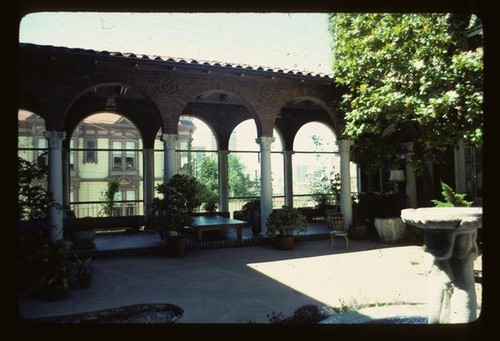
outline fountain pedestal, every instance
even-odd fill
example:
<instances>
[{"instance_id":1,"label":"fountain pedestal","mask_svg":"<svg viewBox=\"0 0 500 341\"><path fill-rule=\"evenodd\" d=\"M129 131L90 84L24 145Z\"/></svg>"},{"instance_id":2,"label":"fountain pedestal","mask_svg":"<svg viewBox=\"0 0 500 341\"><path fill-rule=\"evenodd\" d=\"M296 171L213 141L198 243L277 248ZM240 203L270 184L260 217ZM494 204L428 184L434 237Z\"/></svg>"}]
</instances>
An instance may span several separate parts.
<instances>
[{"instance_id":1,"label":"fountain pedestal","mask_svg":"<svg viewBox=\"0 0 500 341\"><path fill-rule=\"evenodd\" d=\"M401 210L401 217L404 223L423 229L426 252L430 259L428 278L428 324L443 323L468 323L477 319L477 306L474 275L474 260L478 257L477 234L477 229L482 227L482 208L472 207L433 207L429 208L407 209Z\"/></svg>"}]
</instances>

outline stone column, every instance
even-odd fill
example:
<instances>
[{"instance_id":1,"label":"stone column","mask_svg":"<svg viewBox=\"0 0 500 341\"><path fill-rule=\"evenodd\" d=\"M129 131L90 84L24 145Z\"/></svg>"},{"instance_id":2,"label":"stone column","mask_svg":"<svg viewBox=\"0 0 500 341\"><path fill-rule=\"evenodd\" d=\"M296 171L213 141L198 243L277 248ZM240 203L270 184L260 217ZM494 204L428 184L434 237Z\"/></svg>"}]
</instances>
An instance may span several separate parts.
<instances>
[{"instance_id":1,"label":"stone column","mask_svg":"<svg viewBox=\"0 0 500 341\"><path fill-rule=\"evenodd\" d=\"M285 201L285 205L293 207L293 168L292 161L293 151L286 150L284 153L284 189Z\"/></svg>"},{"instance_id":2,"label":"stone column","mask_svg":"<svg viewBox=\"0 0 500 341\"><path fill-rule=\"evenodd\" d=\"M48 190L52 193L54 202L56 204L63 205L63 176L62 153L62 142L66 136L65 132L57 131L45 131L45 136L48 141L49 150L48 153L49 166L48 181ZM60 240L63 239L63 212L55 207L51 207L49 214L49 221L50 225L49 236L52 241Z\"/></svg>"},{"instance_id":3,"label":"stone column","mask_svg":"<svg viewBox=\"0 0 500 341\"><path fill-rule=\"evenodd\" d=\"M410 166L410 162L413 156L413 150L414 142L407 142L402 144L406 147L406 170L405 168L406 176L406 191L408 198L408 204L407 202L409 208L416 208L418 204L417 203L417 198L416 177L412 167Z\"/></svg>"},{"instance_id":4,"label":"stone column","mask_svg":"<svg viewBox=\"0 0 500 341\"><path fill-rule=\"evenodd\" d=\"M340 140L336 142L339 148L340 154L340 166L341 188L341 211L343 216L346 229L349 229L352 222L352 207L351 190L350 167L350 148L353 143L353 140Z\"/></svg>"},{"instance_id":5,"label":"stone column","mask_svg":"<svg viewBox=\"0 0 500 341\"><path fill-rule=\"evenodd\" d=\"M149 205L152 204L155 192L154 187L154 148L143 148L143 173L144 179L143 184L144 206L144 210L145 214Z\"/></svg>"},{"instance_id":6,"label":"stone column","mask_svg":"<svg viewBox=\"0 0 500 341\"><path fill-rule=\"evenodd\" d=\"M482 208L470 207L430 207L432 208L403 209L400 216L404 222L424 230L425 251L428 263L428 324L445 323L466 323L473 322L477 317L477 300L475 288L474 269L474 261L479 254L476 240L477 234L477 229L482 227Z\"/></svg>"},{"instance_id":7,"label":"stone column","mask_svg":"<svg viewBox=\"0 0 500 341\"><path fill-rule=\"evenodd\" d=\"M454 147L454 156L455 178L455 192L460 193L466 193L466 183L465 160L465 146L463 141L461 141Z\"/></svg>"},{"instance_id":8,"label":"stone column","mask_svg":"<svg viewBox=\"0 0 500 341\"><path fill-rule=\"evenodd\" d=\"M228 160L229 150L219 150L218 154L219 172L219 206L221 212L229 212L229 204L228 199L229 195L228 176Z\"/></svg>"},{"instance_id":9,"label":"stone column","mask_svg":"<svg viewBox=\"0 0 500 341\"><path fill-rule=\"evenodd\" d=\"M176 134L162 134L161 139L164 143L164 181L166 182L177 172L176 151L177 147L178 135Z\"/></svg>"},{"instance_id":10,"label":"stone column","mask_svg":"<svg viewBox=\"0 0 500 341\"><path fill-rule=\"evenodd\" d=\"M256 142L260 145L261 155L261 178L260 176L261 184L261 226L263 229L266 225L268 217L272 211L272 190L271 167L271 145L275 138L273 137L263 136L256 139Z\"/></svg>"}]
</instances>

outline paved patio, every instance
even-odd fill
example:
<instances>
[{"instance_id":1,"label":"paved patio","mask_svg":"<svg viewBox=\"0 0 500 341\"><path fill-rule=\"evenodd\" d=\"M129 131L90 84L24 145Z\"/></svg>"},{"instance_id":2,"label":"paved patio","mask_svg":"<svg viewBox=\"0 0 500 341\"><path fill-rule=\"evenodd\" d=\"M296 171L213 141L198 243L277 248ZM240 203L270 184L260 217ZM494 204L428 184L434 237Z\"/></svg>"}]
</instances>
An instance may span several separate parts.
<instances>
[{"instance_id":1,"label":"paved patio","mask_svg":"<svg viewBox=\"0 0 500 341\"><path fill-rule=\"evenodd\" d=\"M294 250L285 251L275 249L268 244L240 247L219 247L190 249L184 258L176 259L153 252L145 252L158 246L159 235L150 233L111 235L98 237L95 250L104 252L93 259L94 279L89 289L71 289L66 299L53 302L29 299L21 293L19 297L19 316L23 319L63 315L143 303L171 303L184 308L184 314L177 324L265 324L269 322L267 315L273 312L281 312L288 315L301 305L314 304L323 307L356 307L369 304L386 306L385 311L391 306L397 311L402 303L419 314L426 309L426 289L425 254L419 245L407 245L385 244L372 239L359 241L352 240L350 250L345 249L342 241L337 240L333 250L328 249L328 240L323 238L318 224L316 236L311 232L310 238L299 242ZM479 313L482 299L481 283L477 283ZM350 323L348 319L337 316L335 323ZM481 269L483 260L479 257L475 265L476 269ZM120 255L120 250L129 250L127 255ZM113 249L115 254L104 251ZM137 252L131 252L135 246Z\"/></svg>"}]
</instances>

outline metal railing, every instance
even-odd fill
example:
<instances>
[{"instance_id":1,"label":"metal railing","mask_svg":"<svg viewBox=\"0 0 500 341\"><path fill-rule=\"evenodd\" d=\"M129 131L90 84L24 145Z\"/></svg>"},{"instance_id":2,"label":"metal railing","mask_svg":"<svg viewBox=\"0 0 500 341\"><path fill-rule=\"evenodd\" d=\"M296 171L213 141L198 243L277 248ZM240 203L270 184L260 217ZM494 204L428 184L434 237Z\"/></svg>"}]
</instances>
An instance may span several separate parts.
<instances>
[{"instance_id":1,"label":"metal railing","mask_svg":"<svg viewBox=\"0 0 500 341\"><path fill-rule=\"evenodd\" d=\"M78 218L89 216L92 217L98 217L105 216L103 205L106 203L102 201L83 201L81 202L71 202L70 207ZM119 200L115 202L115 206L113 210L113 216L121 216L144 215L144 202L140 200ZM312 194L293 195L293 207L314 207L316 203ZM245 203L253 199L258 199L261 197L254 196L250 197L230 197L228 202L229 204L229 211L232 215L232 212L241 210ZM279 196L273 196L273 208L281 208L285 203L285 197L281 195Z\"/></svg>"},{"instance_id":2,"label":"metal railing","mask_svg":"<svg viewBox=\"0 0 500 341\"><path fill-rule=\"evenodd\" d=\"M84 202L70 202L70 208L75 214L76 218L87 217L99 217L106 216L104 207L102 206L106 203L102 201L88 201ZM113 216L121 216L144 215L144 206L143 201L137 200L119 200L115 201L115 205L113 209Z\"/></svg>"}]
</instances>

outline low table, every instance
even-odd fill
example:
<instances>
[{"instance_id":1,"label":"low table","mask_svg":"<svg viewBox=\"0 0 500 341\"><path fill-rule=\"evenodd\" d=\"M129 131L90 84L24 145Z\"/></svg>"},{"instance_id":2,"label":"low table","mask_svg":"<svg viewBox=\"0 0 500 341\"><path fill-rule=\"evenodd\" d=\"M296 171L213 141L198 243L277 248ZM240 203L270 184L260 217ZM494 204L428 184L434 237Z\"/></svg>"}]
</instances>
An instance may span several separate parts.
<instances>
[{"instance_id":1,"label":"low table","mask_svg":"<svg viewBox=\"0 0 500 341\"><path fill-rule=\"evenodd\" d=\"M248 225L248 222L240 220L233 219L220 216L197 216L193 218L191 226L197 229L198 233L198 239L200 240L204 239L202 235L204 231L235 229L237 232L237 238L242 240L242 232L241 228L246 225Z\"/></svg>"}]
</instances>

